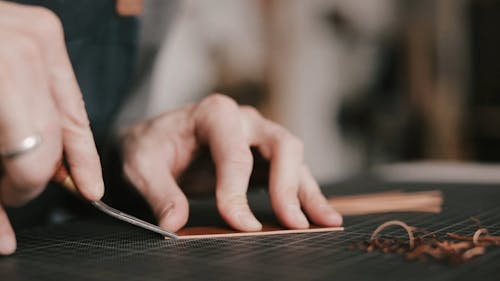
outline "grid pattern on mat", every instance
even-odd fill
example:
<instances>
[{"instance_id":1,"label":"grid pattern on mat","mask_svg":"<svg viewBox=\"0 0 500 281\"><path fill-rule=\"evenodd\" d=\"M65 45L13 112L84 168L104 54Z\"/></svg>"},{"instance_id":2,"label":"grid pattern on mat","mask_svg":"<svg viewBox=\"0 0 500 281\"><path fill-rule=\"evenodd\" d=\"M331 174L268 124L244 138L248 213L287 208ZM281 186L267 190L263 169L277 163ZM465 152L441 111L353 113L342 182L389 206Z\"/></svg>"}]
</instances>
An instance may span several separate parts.
<instances>
[{"instance_id":1,"label":"grid pattern on mat","mask_svg":"<svg viewBox=\"0 0 500 281\"><path fill-rule=\"evenodd\" d=\"M82 280L229 280L233 281L252 280L425 280L498 280L500 273L500 249L491 249L484 255L466 264L455 266L433 262L406 261L402 256L392 254L368 253L348 249L353 243L367 239L376 226L388 220L397 219L403 220L410 225L423 228L442 236L448 232L471 235L477 227L469 218L475 215L493 235L500 235L500 204L470 208L465 203L473 198L467 196L468 188L453 189L452 203L446 205L443 213L438 215L408 213L358 216L345 218L345 231L339 232L301 234L175 241L163 239L154 234L102 216L53 226L22 230L18 234L18 251L13 256L0 258L0 280L69 280L73 281ZM388 228L383 234L404 235L403 231L397 228ZM496 195L500 200L500 188Z\"/></svg>"}]
</instances>

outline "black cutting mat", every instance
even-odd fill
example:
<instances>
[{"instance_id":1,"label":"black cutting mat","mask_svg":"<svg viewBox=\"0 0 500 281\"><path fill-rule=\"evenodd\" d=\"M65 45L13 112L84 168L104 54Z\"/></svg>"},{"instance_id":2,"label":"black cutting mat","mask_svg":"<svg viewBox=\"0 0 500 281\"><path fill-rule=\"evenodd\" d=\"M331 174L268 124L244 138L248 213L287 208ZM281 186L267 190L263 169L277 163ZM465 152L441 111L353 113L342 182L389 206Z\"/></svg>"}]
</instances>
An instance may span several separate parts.
<instances>
[{"instance_id":1,"label":"black cutting mat","mask_svg":"<svg viewBox=\"0 0 500 281\"><path fill-rule=\"evenodd\" d=\"M367 239L376 226L387 220L401 219L412 225L440 233L453 232L470 235L476 228L470 217L477 216L493 235L500 235L500 188L489 186L475 187L454 185L441 187L445 192L445 210L442 215L422 214L393 214L346 217L345 232L301 234L274 236L244 237L225 239L187 240L180 241L164 240L156 235L105 217L86 219L49 227L22 230L18 233L19 247L14 256L0 258L0 280L204 280L353 280L358 279L385 280L500 280L500 249L491 249L484 255L467 264L454 266L432 262L407 262L402 256L362 252L348 249L352 243ZM331 187L327 190L342 193L381 190L387 188L400 188L403 186L369 183L359 187L359 183ZM436 189L436 185L419 184L409 189ZM394 231L395 236L401 234L397 228L387 232Z\"/></svg>"}]
</instances>

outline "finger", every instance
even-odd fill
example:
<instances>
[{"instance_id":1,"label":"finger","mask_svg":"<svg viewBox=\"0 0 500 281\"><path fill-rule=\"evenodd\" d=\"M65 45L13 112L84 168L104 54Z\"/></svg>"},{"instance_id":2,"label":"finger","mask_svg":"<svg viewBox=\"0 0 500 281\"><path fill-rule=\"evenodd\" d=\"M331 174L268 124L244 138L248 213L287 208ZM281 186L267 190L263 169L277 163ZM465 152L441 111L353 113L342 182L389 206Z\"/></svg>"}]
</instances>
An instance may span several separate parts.
<instances>
[{"instance_id":1,"label":"finger","mask_svg":"<svg viewBox=\"0 0 500 281\"><path fill-rule=\"evenodd\" d=\"M104 195L104 185L103 181L100 161L92 134L86 114L83 108L83 101L81 101L79 106L74 106L74 110L79 110L75 107L80 107L80 113L71 113L65 108L62 119L62 132L63 146L66 160L76 185L80 193L87 199L93 201L98 200ZM65 102L62 98L58 100L60 111Z\"/></svg>"},{"instance_id":2,"label":"finger","mask_svg":"<svg viewBox=\"0 0 500 281\"><path fill-rule=\"evenodd\" d=\"M124 167L124 171L127 177L130 181L139 191L149 204L158 221L159 226L170 231L176 231L186 224L189 214L189 208L187 199L177 184L172 176L164 158L158 155L158 152L148 153L143 151L139 154L135 153L130 154L125 161Z\"/></svg>"},{"instance_id":3,"label":"finger","mask_svg":"<svg viewBox=\"0 0 500 281\"><path fill-rule=\"evenodd\" d=\"M37 64L40 59L40 55L32 40L24 36L21 36L11 31L0 28L0 37L6 41L0 44L0 93L2 100L0 104L0 140L3 147L15 147L18 143L18 141L32 134L34 129L32 125L33 121L32 111L27 107L25 96L31 96L30 91L35 89L28 87L32 84L26 82L33 77L38 78L37 71L31 68L31 64ZM41 92L48 91L47 87L38 83L40 79L35 79L33 82L35 87L42 85Z\"/></svg>"},{"instance_id":4,"label":"finger","mask_svg":"<svg viewBox=\"0 0 500 281\"><path fill-rule=\"evenodd\" d=\"M299 181L300 169L303 162L303 145L299 140L284 129L278 125L262 118L253 108L245 107L241 107L245 117L245 125L251 140L252 145L256 145L264 157L270 161L269 192L272 206L278 218L284 226L291 228L305 228L309 227L308 220L302 211L298 197Z\"/></svg>"},{"instance_id":5,"label":"finger","mask_svg":"<svg viewBox=\"0 0 500 281\"><path fill-rule=\"evenodd\" d=\"M90 200L97 200L101 198L104 192L104 186L99 159L90 127L82 96L66 49L63 29L60 21L54 13L44 8L33 8L27 9L26 6L0 3L3 9L2 15L6 18L1 22L7 26L15 28L35 38L43 51L43 56L47 66L52 96L61 115L62 139L67 162L76 185L83 196ZM24 15L16 18L11 15Z\"/></svg>"},{"instance_id":6,"label":"finger","mask_svg":"<svg viewBox=\"0 0 500 281\"><path fill-rule=\"evenodd\" d=\"M12 228L9 220L5 211L0 204L0 255L9 255L15 252L16 248L16 241L15 234Z\"/></svg>"},{"instance_id":7,"label":"finger","mask_svg":"<svg viewBox=\"0 0 500 281\"><path fill-rule=\"evenodd\" d=\"M309 224L307 219L301 209L298 198L299 180L300 168L303 162L302 144L294 137L280 128L275 128L273 133L269 132L273 136L268 138L271 148L269 186L269 190L272 206L275 211L277 216L284 225L290 228L308 228ZM269 126L274 127L274 125Z\"/></svg>"},{"instance_id":8,"label":"finger","mask_svg":"<svg viewBox=\"0 0 500 281\"><path fill-rule=\"evenodd\" d=\"M240 116L239 108L235 102L229 98L221 95L212 95L200 103L196 111L196 131L202 142L207 143L216 167L216 194L217 206L222 217L233 228L244 231L255 231L260 230L262 226L252 213L248 205L246 193L253 165L253 160L249 146L248 140L243 132Z\"/></svg>"},{"instance_id":9,"label":"finger","mask_svg":"<svg viewBox=\"0 0 500 281\"><path fill-rule=\"evenodd\" d=\"M63 146L66 159L75 182L83 196L90 200L98 200L103 196L104 190L104 185L102 175L101 166L83 99L66 50L64 46L59 47L64 50L56 60L60 69L52 71L52 75L53 96L62 118L62 132ZM61 37L60 45L64 43Z\"/></svg>"},{"instance_id":10,"label":"finger","mask_svg":"<svg viewBox=\"0 0 500 281\"><path fill-rule=\"evenodd\" d=\"M61 154L60 134L58 126L54 120L57 120L55 107L50 98L49 89L45 77L41 55L35 44L30 38L0 28L0 36L7 41L0 45L0 94L2 101L0 105L0 143L6 149L18 146L23 139L34 134L40 134L45 142L34 149L11 159L3 158L2 162L9 184L2 184L0 188L5 203L9 205L20 205L33 198L40 193L50 179L57 161Z\"/></svg>"},{"instance_id":11,"label":"finger","mask_svg":"<svg viewBox=\"0 0 500 281\"><path fill-rule=\"evenodd\" d=\"M338 226L342 225L342 216L332 207L331 207L322 193L319 186L312 176L307 167L303 166L301 170L301 177L299 195L300 201L304 210L312 222L318 225L327 226Z\"/></svg>"}]
</instances>

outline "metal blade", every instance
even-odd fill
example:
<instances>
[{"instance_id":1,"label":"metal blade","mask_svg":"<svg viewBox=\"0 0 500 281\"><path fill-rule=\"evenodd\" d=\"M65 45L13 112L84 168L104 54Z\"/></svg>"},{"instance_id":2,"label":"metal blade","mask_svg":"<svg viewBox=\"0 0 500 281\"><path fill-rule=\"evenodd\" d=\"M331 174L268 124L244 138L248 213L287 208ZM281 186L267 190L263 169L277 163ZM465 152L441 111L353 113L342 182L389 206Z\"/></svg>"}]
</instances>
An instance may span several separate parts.
<instances>
[{"instance_id":1,"label":"metal blade","mask_svg":"<svg viewBox=\"0 0 500 281\"><path fill-rule=\"evenodd\" d=\"M100 201L94 201L90 203L101 211L113 217L118 219L129 223L134 225L154 232L173 239L178 239L178 236L174 233L165 230L157 226L125 213L111 207L103 202L99 200Z\"/></svg>"}]
</instances>

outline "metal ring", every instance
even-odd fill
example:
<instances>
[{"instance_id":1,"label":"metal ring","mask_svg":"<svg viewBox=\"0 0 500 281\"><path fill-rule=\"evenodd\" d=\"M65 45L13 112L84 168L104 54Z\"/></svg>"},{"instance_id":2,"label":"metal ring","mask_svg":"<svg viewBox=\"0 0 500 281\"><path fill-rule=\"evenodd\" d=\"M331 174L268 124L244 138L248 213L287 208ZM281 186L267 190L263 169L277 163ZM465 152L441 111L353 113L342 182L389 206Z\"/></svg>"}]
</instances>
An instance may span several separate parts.
<instances>
[{"instance_id":1,"label":"metal ring","mask_svg":"<svg viewBox=\"0 0 500 281\"><path fill-rule=\"evenodd\" d=\"M13 158L25 153L26 153L34 149L40 145L42 141L42 137L38 134L34 134L32 135L27 137L22 140L19 145L13 148L0 148L0 156L4 157L5 158Z\"/></svg>"}]
</instances>

